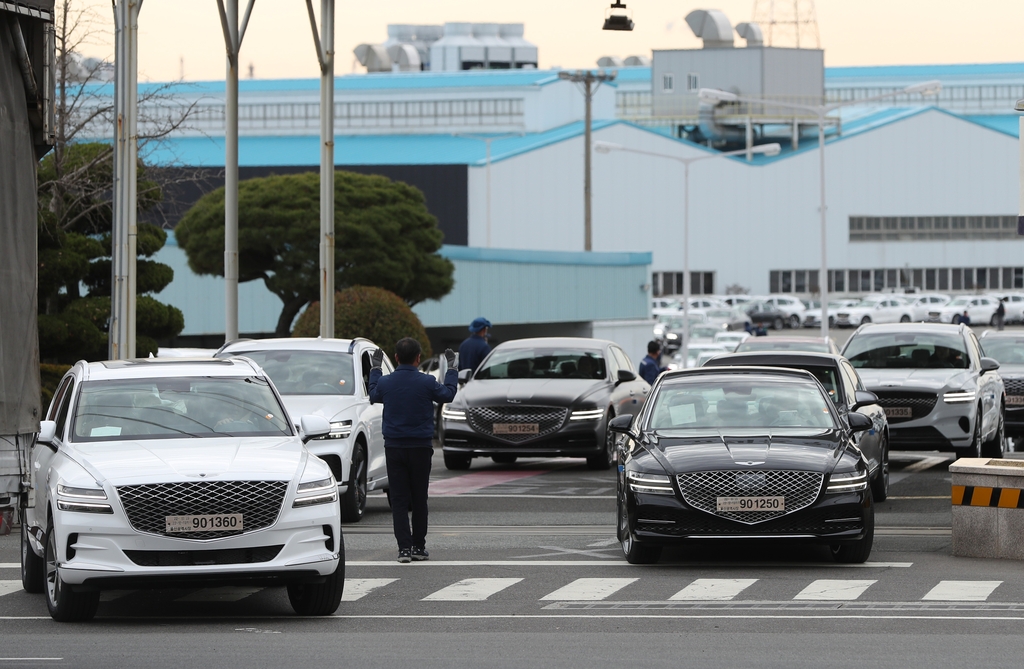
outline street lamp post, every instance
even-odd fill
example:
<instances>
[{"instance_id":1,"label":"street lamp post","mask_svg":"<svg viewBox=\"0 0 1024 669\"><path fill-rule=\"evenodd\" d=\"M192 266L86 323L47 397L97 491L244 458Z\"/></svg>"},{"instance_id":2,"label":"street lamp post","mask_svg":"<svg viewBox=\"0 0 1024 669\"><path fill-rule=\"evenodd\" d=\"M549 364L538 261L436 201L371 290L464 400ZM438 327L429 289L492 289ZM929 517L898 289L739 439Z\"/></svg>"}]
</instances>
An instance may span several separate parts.
<instances>
[{"instance_id":1,"label":"street lamp post","mask_svg":"<svg viewBox=\"0 0 1024 669\"><path fill-rule=\"evenodd\" d=\"M599 153L608 153L612 151L620 151L669 159L682 163L684 168L683 244L683 308L684 322L681 346L680 350L684 367L687 359L689 339L689 322L688 317L691 286L689 264L689 168L692 163L701 161L749 154L747 149L690 157L682 157L674 155L629 148L621 145L597 140L592 147ZM778 155L781 149L779 144L773 143L751 147L749 153L771 156Z\"/></svg>"},{"instance_id":2,"label":"street lamp post","mask_svg":"<svg viewBox=\"0 0 1024 669\"><path fill-rule=\"evenodd\" d=\"M821 261L818 284L821 302L821 336L826 339L829 335L828 308L828 295L829 285L827 254L827 213L825 183L825 119L828 114L843 107L873 102L900 95L911 94L934 95L941 91L942 85L940 81L928 81L863 99L819 105L806 105L741 96L730 92L713 89L700 89L699 100L706 103L735 102L751 103L811 112L817 116L819 151L820 201L819 209L820 217Z\"/></svg>"}]
</instances>

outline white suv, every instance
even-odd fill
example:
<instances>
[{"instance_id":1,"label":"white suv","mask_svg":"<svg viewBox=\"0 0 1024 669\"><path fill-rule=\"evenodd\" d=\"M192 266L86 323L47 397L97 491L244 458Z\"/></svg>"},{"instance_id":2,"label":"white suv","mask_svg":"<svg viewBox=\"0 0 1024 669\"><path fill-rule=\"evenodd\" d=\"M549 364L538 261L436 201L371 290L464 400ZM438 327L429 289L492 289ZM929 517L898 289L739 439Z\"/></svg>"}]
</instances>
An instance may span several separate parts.
<instances>
[{"instance_id":1,"label":"white suv","mask_svg":"<svg viewBox=\"0 0 1024 669\"><path fill-rule=\"evenodd\" d=\"M24 506L21 555L22 583L27 592L45 591L49 613L57 621L84 621L95 615L101 590L200 582L287 585L291 605L299 615L329 615L338 608L344 587L344 548L335 480L328 465L305 450L304 441L331 430L326 420L311 415L301 418L302 435L296 430L271 382L251 360L142 359L93 363L79 362L62 378L31 453L31 488Z\"/></svg>"},{"instance_id":2,"label":"white suv","mask_svg":"<svg viewBox=\"0 0 1024 669\"><path fill-rule=\"evenodd\" d=\"M806 305L800 300L794 297L773 295L763 301L772 304L785 314L787 319L786 326L793 328L799 328L803 322L806 314Z\"/></svg>"},{"instance_id":3,"label":"white suv","mask_svg":"<svg viewBox=\"0 0 1024 669\"><path fill-rule=\"evenodd\" d=\"M306 447L329 464L339 486L343 522L358 522L364 514L368 490L389 490L382 430L382 404L372 405L368 398L368 379L371 366L370 357L378 347L368 339L281 338L277 339L241 340L228 343L217 352L216 357L244 356L250 358L265 371L281 394L291 416L316 415L327 419L331 426L330 434L310 441ZM381 366L383 374L389 374L393 369L386 355Z\"/></svg>"}]
</instances>

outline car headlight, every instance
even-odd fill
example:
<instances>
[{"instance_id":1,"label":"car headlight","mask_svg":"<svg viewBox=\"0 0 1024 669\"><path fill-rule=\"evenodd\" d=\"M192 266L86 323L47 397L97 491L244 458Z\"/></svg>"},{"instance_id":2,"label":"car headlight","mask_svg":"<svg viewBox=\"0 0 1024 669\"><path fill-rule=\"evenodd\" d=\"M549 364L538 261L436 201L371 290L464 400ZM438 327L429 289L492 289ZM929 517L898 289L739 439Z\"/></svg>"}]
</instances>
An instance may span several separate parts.
<instances>
[{"instance_id":1,"label":"car headlight","mask_svg":"<svg viewBox=\"0 0 1024 669\"><path fill-rule=\"evenodd\" d=\"M954 403L969 403L974 401L976 397L976 391L972 390L967 391L961 390L962 391L948 392L943 395L944 402L953 404Z\"/></svg>"},{"instance_id":2,"label":"car headlight","mask_svg":"<svg viewBox=\"0 0 1024 669\"><path fill-rule=\"evenodd\" d=\"M298 508L337 502L338 498L337 484L333 475L326 464L314 457L310 457L307 461L306 468L297 486L295 499L292 506Z\"/></svg>"},{"instance_id":3,"label":"car headlight","mask_svg":"<svg viewBox=\"0 0 1024 669\"><path fill-rule=\"evenodd\" d=\"M666 335L666 339L671 340L675 340L679 339L679 335L675 333L669 333Z\"/></svg>"},{"instance_id":4,"label":"car headlight","mask_svg":"<svg viewBox=\"0 0 1024 669\"><path fill-rule=\"evenodd\" d=\"M630 471L626 475L631 492L639 493L670 495L674 495L674 490L672 486L670 477L666 475L652 474Z\"/></svg>"},{"instance_id":5,"label":"car headlight","mask_svg":"<svg viewBox=\"0 0 1024 669\"><path fill-rule=\"evenodd\" d=\"M322 440L329 439L344 439L350 437L352 430L352 420L344 420L340 421L330 421L330 431L328 434L318 438Z\"/></svg>"},{"instance_id":6,"label":"car headlight","mask_svg":"<svg viewBox=\"0 0 1024 669\"><path fill-rule=\"evenodd\" d=\"M445 420L462 421L466 421L466 412L463 410L453 409L446 405L442 409L442 418Z\"/></svg>"},{"instance_id":7,"label":"car headlight","mask_svg":"<svg viewBox=\"0 0 1024 669\"><path fill-rule=\"evenodd\" d=\"M841 493L861 491L866 489L868 484L867 472L851 472L842 474L834 474L830 476L829 484L825 493Z\"/></svg>"},{"instance_id":8,"label":"car headlight","mask_svg":"<svg viewBox=\"0 0 1024 669\"><path fill-rule=\"evenodd\" d=\"M572 411L569 420L572 421L585 421L600 420L604 415L604 409L594 409L592 410L580 410Z\"/></svg>"},{"instance_id":9,"label":"car headlight","mask_svg":"<svg viewBox=\"0 0 1024 669\"><path fill-rule=\"evenodd\" d=\"M101 503L96 500L107 500L106 492L101 488L78 486L70 486L63 483L57 483L57 506L59 510L75 512L109 514L113 513L112 507L106 503Z\"/></svg>"}]
</instances>

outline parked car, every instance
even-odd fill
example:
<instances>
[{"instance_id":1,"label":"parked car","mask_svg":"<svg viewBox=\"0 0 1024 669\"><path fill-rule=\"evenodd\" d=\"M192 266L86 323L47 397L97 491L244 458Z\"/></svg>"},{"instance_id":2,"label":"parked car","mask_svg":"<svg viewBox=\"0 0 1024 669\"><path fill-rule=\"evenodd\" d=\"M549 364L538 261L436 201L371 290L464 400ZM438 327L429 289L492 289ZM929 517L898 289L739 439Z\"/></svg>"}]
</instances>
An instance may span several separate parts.
<instances>
[{"instance_id":1,"label":"parked car","mask_svg":"<svg viewBox=\"0 0 1024 669\"><path fill-rule=\"evenodd\" d=\"M327 464L309 452L302 443L330 432L331 426L322 416L302 416L297 430L268 376L251 359L146 359L75 364L62 380L48 410L31 453L32 496L22 521L22 583L27 592L44 592L50 616L59 621L85 621L95 614L102 590L208 582L219 585L262 583L286 585L292 607L299 615L329 615L338 608L344 587L344 550L336 480Z\"/></svg>"},{"instance_id":2,"label":"parked car","mask_svg":"<svg viewBox=\"0 0 1024 669\"><path fill-rule=\"evenodd\" d=\"M997 300L1004 300L1005 311L1004 320L1005 323L1020 323L1024 322L1024 293L1014 292L995 292L988 295Z\"/></svg>"},{"instance_id":3,"label":"parked car","mask_svg":"<svg viewBox=\"0 0 1024 669\"><path fill-rule=\"evenodd\" d=\"M889 323L910 322L912 318L912 312L909 306L901 300L893 296L873 296L866 297L856 304L837 310L835 322L835 327L850 327L870 323Z\"/></svg>"},{"instance_id":4,"label":"parked car","mask_svg":"<svg viewBox=\"0 0 1024 669\"><path fill-rule=\"evenodd\" d=\"M839 348L831 337L827 338L803 336L792 336L786 337L773 336L769 337L751 337L745 340L738 345L735 352L739 353L744 352L764 351L813 352L839 354Z\"/></svg>"},{"instance_id":5,"label":"parked car","mask_svg":"<svg viewBox=\"0 0 1024 669\"><path fill-rule=\"evenodd\" d=\"M829 301L828 306L829 328L834 327L837 313L847 307L857 304L861 300L854 298L840 298ZM820 328L821 324L821 308L820 301L814 301L812 306L808 306L804 320L804 327Z\"/></svg>"},{"instance_id":6,"label":"parked car","mask_svg":"<svg viewBox=\"0 0 1024 669\"><path fill-rule=\"evenodd\" d=\"M217 358L244 356L259 364L277 387L291 416L318 415L329 421L331 432L309 442L306 448L328 463L338 483L341 500L342 517L345 522L358 522L363 517L368 491L389 489L382 431L382 405L369 403L368 394L370 357L377 347L372 341L365 339L280 338L229 342L218 351ZM382 364L382 373L389 374L393 369L386 355Z\"/></svg>"},{"instance_id":7,"label":"parked car","mask_svg":"<svg viewBox=\"0 0 1024 669\"><path fill-rule=\"evenodd\" d=\"M929 320L929 312L936 310L946 304L952 299L949 296L940 294L912 294L906 296L911 313L911 319L916 322L925 322Z\"/></svg>"},{"instance_id":8,"label":"parked car","mask_svg":"<svg viewBox=\"0 0 1024 669\"><path fill-rule=\"evenodd\" d=\"M672 356L671 360L667 366L669 370L699 367L700 365L699 359L703 354L708 353L715 355L727 353L731 352L735 348L732 346L728 346L724 344L709 341L698 343L688 346L686 359L684 361L681 351Z\"/></svg>"},{"instance_id":9,"label":"parked car","mask_svg":"<svg viewBox=\"0 0 1024 669\"><path fill-rule=\"evenodd\" d=\"M962 321L962 314L966 311L970 319L970 325L995 325L995 314L998 307L998 301L994 298L986 296L975 296L963 295L953 298L950 302L935 309L930 310L928 316L928 322L958 324Z\"/></svg>"},{"instance_id":10,"label":"parked car","mask_svg":"<svg viewBox=\"0 0 1024 669\"><path fill-rule=\"evenodd\" d=\"M707 323L732 331L745 331L747 327L751 324L750 318L742 308L738 307L726 307L722 308L707 309Z\"/></svg>"},{"instance_id":11,"label":"parked car","mask_svg":"<svg viewBox=\"0 0 1024 669\"><path fill-rule=\"evenodd\" d=\"M493 349L474 373L463 369L459 378L467 382L452 403L444 407L442 439L445 467L453 470L468 469L474 457L490 457L497 462L510 463L521 457L586 457L590 469L607 469L615 462L615 437L606 427L615 416L639 413L651 387L633 371L637 369L619 346L609 341L581 338L535 338L504 342Z\"/></svg>"},{"instance_id":12,"label":"parked car","mask_svg":"<svg viewBox=\"0 0 1024 669\"><path fill-rule=\"evenodd\" d=\"M897 449L952 450L960 457L1002 457L1005 445L1004 384L998 372L999 364L994 358L984 357L975 334L966 325L912 324L861 326L846 343L843 354L859 373L866 387L877 395L888 419L891 447Z\"/></svg>"},{"instance_id":13,"label":"parked car","mask_svg":"<svg viewBox=\"0 0 1024 669\"><path fill-rule=\"evenodd\" d=\"M999 364L999 375L1003 380L1005 395L1005 431L1013 451L1021 451L1024 440L1024 337L1019 333L986 330L980 340L983 355L995 359Z\"/></svg>"},{"instance_id":14,"label":"parked car","mask_svg":"<svg viewBox=\"0 0 1024 669\"><path fill-rule=\"evenodd\" d=\"M685 321L683 311L677 311L670 314L661 314L656 317L656 322L653 328L653 337L665 343L668 339L667 334L671 332L678 334L682 332L686 322L691 325L701 324L706 322L706 314L701 311L691 311L687 314L687 318Z\"/></svg>"},{"instance_id":15,"label":"parked car","mask_svg":"<svg viewBox=\"0 0 1024 669\"><path fill-rule=\"evenodd\" d=\"M664 374L656 381L650 400L635 420L630 416L615 418L610 427L626 437L620 452L617 486L617 535L628 563L657 563L664 547L717 538L810 542L829 545L837 562L862 563L870 556L874 531L874 506L869 488L869 466L854 440L854 433L873 428L869 417L853 412L845 421L820 384L809 372L785 368L708 367Z\"/></svg>"},{"instance_id":16,"label":"parked car","mask_svg":"<svg viewBox=\"0 0 1024 669\"><path fill-rule=\"evenodd\" d=\"M728 347L730 344L734 345L738 345L752 336L746 332L722 331L724 332L718 332L713 339L713 343L719 343Z\"/></svg>"},{"instance_id":17,"label":"parked car","mask_svg":"<svg viewBox=\"0 0 1024 669\"><path fill-rule=\"evenodd\" d=\"M788 314L781 311L777 306L770 302L754 302L743 306L752 324L756 325L761 324L772 329L779 330L784 328L789 318Z\"/></svg>"},{"instance_id":18,"label":"parked car","mask_svg":"<svg viewBox=\"0 0 1024 669\"><path fill-rule=\"evenodd\" d=\"M854 441L866 458L874 502L884 501L888 495L889 474L888 422L875 394L867 390L859 376L848 360L837 354L809 353L764 352L760 353L742 353L719 356L707 362L705 367L762 366L800 369L810 372L821 384L838 409L842 419L848 422L851 415L855 412L868 416L872 423L872 429L854 433Z\"/></svg>"},{"instance_id":19,"label":"parked car","mask_svg":"<svg viewBox=\"0 0 1024 669\"><path fill-rule=\"evenodd\" d=\"M722 328L709 325L693 325L690 330L690 342L695 344L698 343L706 343L713 342L716 335L723 331Z\"/></svg>"},{"instance_id":20,"label":"parked car","mask_svg":"<svg viewBox=\"0 0 1024 669\"><path fill-rule=\"evenodd\" d=\"M795 297L780 295L772 295L764 301L778 308L785 316L786 326L793 328L800 328L803 322L806 314L806 306L802 301Z\"/></svg>"}]
</instances>

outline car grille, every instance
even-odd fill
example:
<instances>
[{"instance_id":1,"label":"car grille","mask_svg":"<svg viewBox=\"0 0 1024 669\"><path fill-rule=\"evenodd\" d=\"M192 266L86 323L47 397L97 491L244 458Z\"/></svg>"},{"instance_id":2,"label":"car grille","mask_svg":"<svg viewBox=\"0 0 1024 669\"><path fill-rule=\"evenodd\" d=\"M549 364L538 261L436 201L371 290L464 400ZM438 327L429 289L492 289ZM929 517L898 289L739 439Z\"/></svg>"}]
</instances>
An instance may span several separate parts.
<instances>
[{"instance_id":1,"label":"car grille","mask_svg":"<svg viewBox=\"0 0 1024 669\"><path fill-rule=\"evenodd\" d=\"M1003 376L1006 399L1006 410L1017 411L1024 409L1024 377L1009 377Z\"/></svg>"},{"instance_id":2,"label":"car grille","mask_svg":"<svg viewBox=\"0 0 1024 669\"><path fill-rule=\"evenodd\" d=\"M879 398L878 404L884 408L889 407L907 407L911 408L912 417L888 417L887 421L891 424L905 422L922 418L928 415L933 409L937 401L937 396L931 393L902 391L874 391Z\"/></svg>"},{"instance_id":3,"label":"car grille","mask_svg":"<svg viewBox=\"0 0 1024 669\"><path fill-rule=\"evenodd\" d=\"M279 515L288 485L288 481L196 481L185 482L121 486L116 489L132 527L137 531L182 539L199 540L249 533L273 525ZM166 533L166 516L179 515L204 515L208 514L242 514L244 530L177 533Z\"/></svg>"},{"instance_id":4,"label":"car grille","mask_svg":"<svg viewBox=\"0 0 1024 669\"><path fill-rule=\"evenodd\" d=\"M547 407L532 407L519 406L515 407L478 407L470 408L467 416L469 425L478 432L509 443L520 443L557 432L564 423L568 412L567 408ZM494 434L494 425L503 423L516 424L538 424L537 434Z\"/></svg>"},{"instance_id":5,"label":"car grille","mask_svg":"<svg viewBox=\"0 0 1024 669\"><path fill-rule=\"evenodd\" d=\"M810 509L798 514L767 521L753 529L720 517L683 510L646 507L640 512L637 522L637 530L671 536L704 535L739 536L755 533L759 536L774 535L827 535L860 530L864 523L859 517L859 510L851 514L847 508L833 509Z\"/></svg>"},{"instance_id":6,"label":"car grille","mask_svg":"<svg viewBox=\"0 0 1024 669\"><path fill-rule=\"evenodd\" d=\"M819 495L823 482L823 474L815 472L776 470L729 470L725 471L708 471L679 474L677 480L684 499L690 505L699 510L742 523L753 524L780 517L807 507L812 504ZM785 509L781 511L751 511L729 512L717 510L717 497L745 497L750 496L784 496Z\"/></svg>"},{"instance_id":7,"label":"car grille","mask_svg":"<svg viewBox=\"0 0 1024 669\"><path fill-rule=\"evenodd\" d=\"M268 562L274 559L283 550L283 545L250 548L185 551L159 551L127 550L123 551L133 563L142 566L160 567L225 565L230 564L251 564Z\"/></svg>"}]
</instances>

